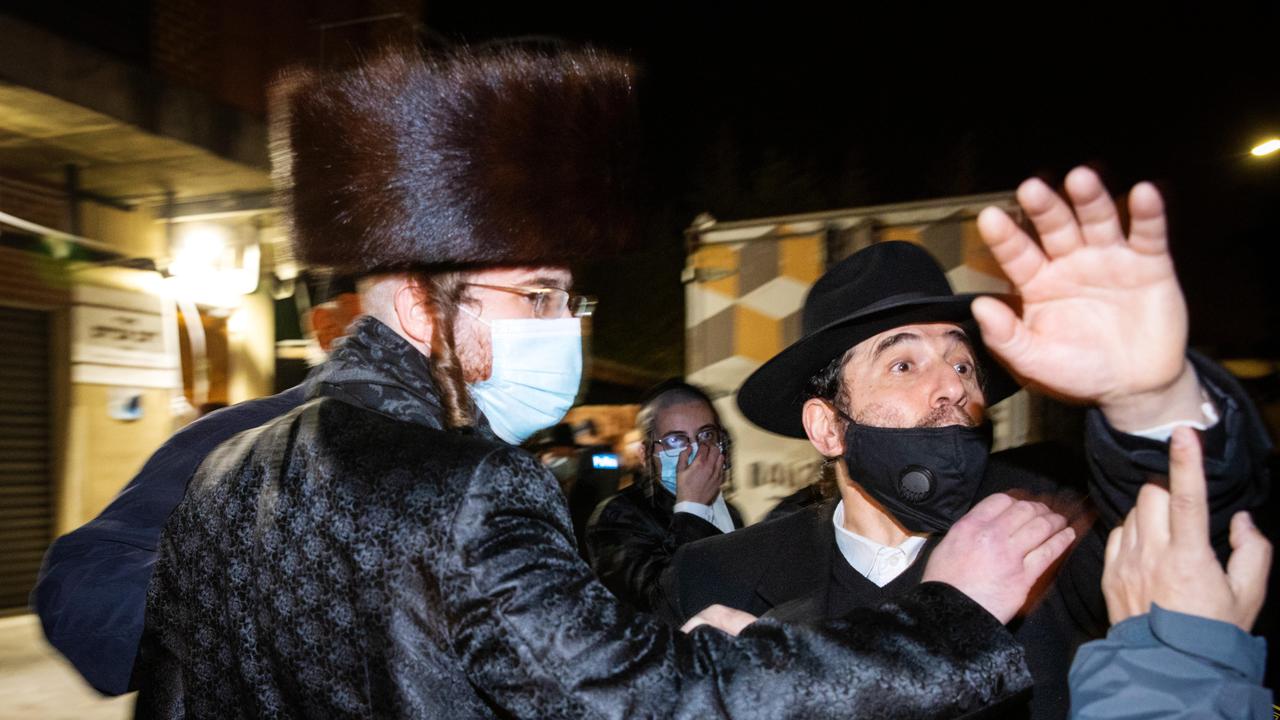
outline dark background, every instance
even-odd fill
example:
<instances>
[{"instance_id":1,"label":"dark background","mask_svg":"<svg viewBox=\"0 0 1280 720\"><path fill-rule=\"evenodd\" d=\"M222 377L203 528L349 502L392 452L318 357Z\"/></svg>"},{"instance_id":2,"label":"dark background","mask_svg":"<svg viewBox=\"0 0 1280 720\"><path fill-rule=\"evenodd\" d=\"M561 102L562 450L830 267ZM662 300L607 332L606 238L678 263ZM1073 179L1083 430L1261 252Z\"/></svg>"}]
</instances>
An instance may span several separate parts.
<instances>
[{"instance_id":1,"label":"dark background","mask_svg":"<svg viewBox=\"0 0 1280 720\"><path fill-rule=\"evenodd\" d=\"M583 270L580 285L601 297L594 338L596 354L656 376L681 373L683 362L683 231L700 212L731 220L1011 189L1032 174L1056 184L1077 163L1093 164L1117 194L1141 179L1155 180L1167 195L1175 259L1191 306L1192 343L1217 357L1280 356L1276 237L1280 228L1280 155L1255 160L1246 151L1265 136L1280 135L1279 3L966 4L769 2L496 2L484 0L229 0L216 3L193 0L4 0L0 10L200 89L253 114L264 115L265 81L290 62L330 62L350 46L364 53L385 39L405 40L399 19L336 28L335 21L390 12L408 16L409 36L433 49L514 37L593 45L627 54L640 64L652 193L648 200L647 250L633 257Z\"/></svg>"},{"instance_id":2,"label":"dark background","mask_svg":"<svg viewBox=\"0 0 1280 720\"><path fill-rule=\"evenodd\" d=\"M427 5L424 19L438 37L475 42L495 37L541 35L592 43L631 54L642 65L652 176L660 189L650 215L651 254L637 262L588 272L584 283L604 296L598 349L611 356L645 355L665 370L679 372L682 354L670 352L681 340L675 332L651 333L653 326L680 327L665 311L681 302L682 231L702 210L727 220L1011 189L1032 174L1057 184L1069 168L1085 162L1100 170L1114 193L1124 193L1136 180L1155 180L1167 195L1174 253L1192 313L1192 343L1219 357L1280 354L1275 238L1280 227L1280 157L1253 159L1247 152L1261 137L1280 134L1280 61L1276 52L1277 4L1045 5L1037 9L940 9L922 5L859 5L838 11L813 3L740 4L699 2L677 7L628 3L555 9L470 2L438 2ZM614 335L615 325L639 331Z\"/></svg>"}]
</instances>

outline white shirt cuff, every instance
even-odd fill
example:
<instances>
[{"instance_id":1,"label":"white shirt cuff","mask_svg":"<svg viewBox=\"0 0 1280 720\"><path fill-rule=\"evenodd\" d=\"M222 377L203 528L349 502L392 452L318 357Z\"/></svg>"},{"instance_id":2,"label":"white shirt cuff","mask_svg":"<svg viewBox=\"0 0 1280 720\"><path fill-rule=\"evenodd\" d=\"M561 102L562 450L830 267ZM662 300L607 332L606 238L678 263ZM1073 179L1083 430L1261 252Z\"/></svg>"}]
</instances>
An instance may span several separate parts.
<instances>
[{"instance_id":1,"label":"white shirt cuff","mask_svg":"<svg viewBox=\"0 0 1280 720\"><path fill-rule=\"evenodd\" d=\"M714 523L714 515L712 506L692 501L682 501L676 503L674 507L674 512L683 512L692 514L710 523Z\"/></svg>"},{"instance_id":2,"label":"white shirt cuff","mask_svg":"<svg viewBox=\"0 0 1280 720\"><path fill-rule=\"evenodd\" d=\"M1201 421L1183 420L1171 422L1155 427L1134 432L1129 434L1159 442L1169 442L1175 429L1181 427L1190 427L1199 431L1204 431L1216 425L1220 419L1219 415L1212 401L1205 399L1200 408L1202 415Z\"/></svg>"}]
</instances>

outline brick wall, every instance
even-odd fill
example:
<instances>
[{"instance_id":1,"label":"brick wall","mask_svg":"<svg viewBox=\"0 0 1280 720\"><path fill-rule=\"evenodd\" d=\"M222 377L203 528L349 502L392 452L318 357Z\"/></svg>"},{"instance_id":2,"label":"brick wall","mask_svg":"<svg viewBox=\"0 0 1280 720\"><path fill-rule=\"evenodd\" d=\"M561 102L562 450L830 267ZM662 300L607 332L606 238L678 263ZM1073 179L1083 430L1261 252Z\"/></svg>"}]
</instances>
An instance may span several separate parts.
<instances>
[{"instance_id":1,"label":"brick wall","mask_svg":"<svg viewBox=\"0 0 1280 720\"><path fill-rule=\"evenodd\" d=\"M201 91L239 109L258 115L265 115L265 88L281 69L297 63L333 67L392 43L414 43L417 25L422 14L422 0L223 0L215 3L204 0L153 0L151 26L151 67L158 75Z\"/></svg>"},{"instance_id":2,"label":"brick wall","mask_svg":"<svg viewBox=\"0 0 1280 720\"><path fill-rule=\"evenodd\" d=\"M195 0L158 0L153 4L151 34L151 61L153 70L166 78L192 87L201 88L211 74L214 57L212 51L216 40L212 22L215 10L212 4Z\"/></svg>"},{"instance_id":3,"label":"brick wall","mask_svg":"<svg viewBox=\"0 0 1280 720\"><path fill-rule=\"evenodd\" d=\"M69 231L69 205L65 196L59 189L20 180L0 174L0 211L43 226L63 231Z\"/></svg>"}]
</instances>

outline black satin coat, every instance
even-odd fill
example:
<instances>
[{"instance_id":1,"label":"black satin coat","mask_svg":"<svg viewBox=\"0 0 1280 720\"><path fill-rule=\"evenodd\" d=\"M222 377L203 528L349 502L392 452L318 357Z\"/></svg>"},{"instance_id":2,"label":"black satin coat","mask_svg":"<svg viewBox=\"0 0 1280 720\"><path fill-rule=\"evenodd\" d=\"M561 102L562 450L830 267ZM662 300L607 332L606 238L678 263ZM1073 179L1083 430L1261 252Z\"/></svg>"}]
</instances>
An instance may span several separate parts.
<instances>
[{"instance_id":1,"label":"black satin coat","mask_svg":"<svg viewBox=\"0 0 1280 720\"><path fill-rule=\"evenodd\" d=\"M1023 688L1030 682L1020 648L994 618L949 586L932 583L856 617L808 627L761 620L735 639L708 627L686 635L626 608L596 581L574 547L572 529L556 481L531 455L495 440L484 425L473 433L445 432L424 357L380 322L366 317L308 384L309 402L270 423L232 438L203 463L165 529L148 599L138 714L143 717L483 718L792 717L934 718L952 716Z\"/></svg>"}]
</instances>

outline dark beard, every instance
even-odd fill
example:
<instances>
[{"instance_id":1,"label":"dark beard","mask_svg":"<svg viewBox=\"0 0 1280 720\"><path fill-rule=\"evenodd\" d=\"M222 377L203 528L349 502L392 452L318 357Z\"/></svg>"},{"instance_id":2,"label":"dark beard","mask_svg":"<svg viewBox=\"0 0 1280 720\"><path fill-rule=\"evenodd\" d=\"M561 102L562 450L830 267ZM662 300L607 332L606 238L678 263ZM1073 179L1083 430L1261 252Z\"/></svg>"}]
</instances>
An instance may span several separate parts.
<instances>
[{"instance_id":1,"label":"dark beard","mask_svg":"<svg viewBox=\"0 0 1280 720\"><path fill-rule=\"evenodd\" d=\"M964 410L957 406L949 404L936 408L918 422L915 427L920 428L930 428L957 425L968 427L974 427L978 424Z\"/></svg>"}]
</instances>

